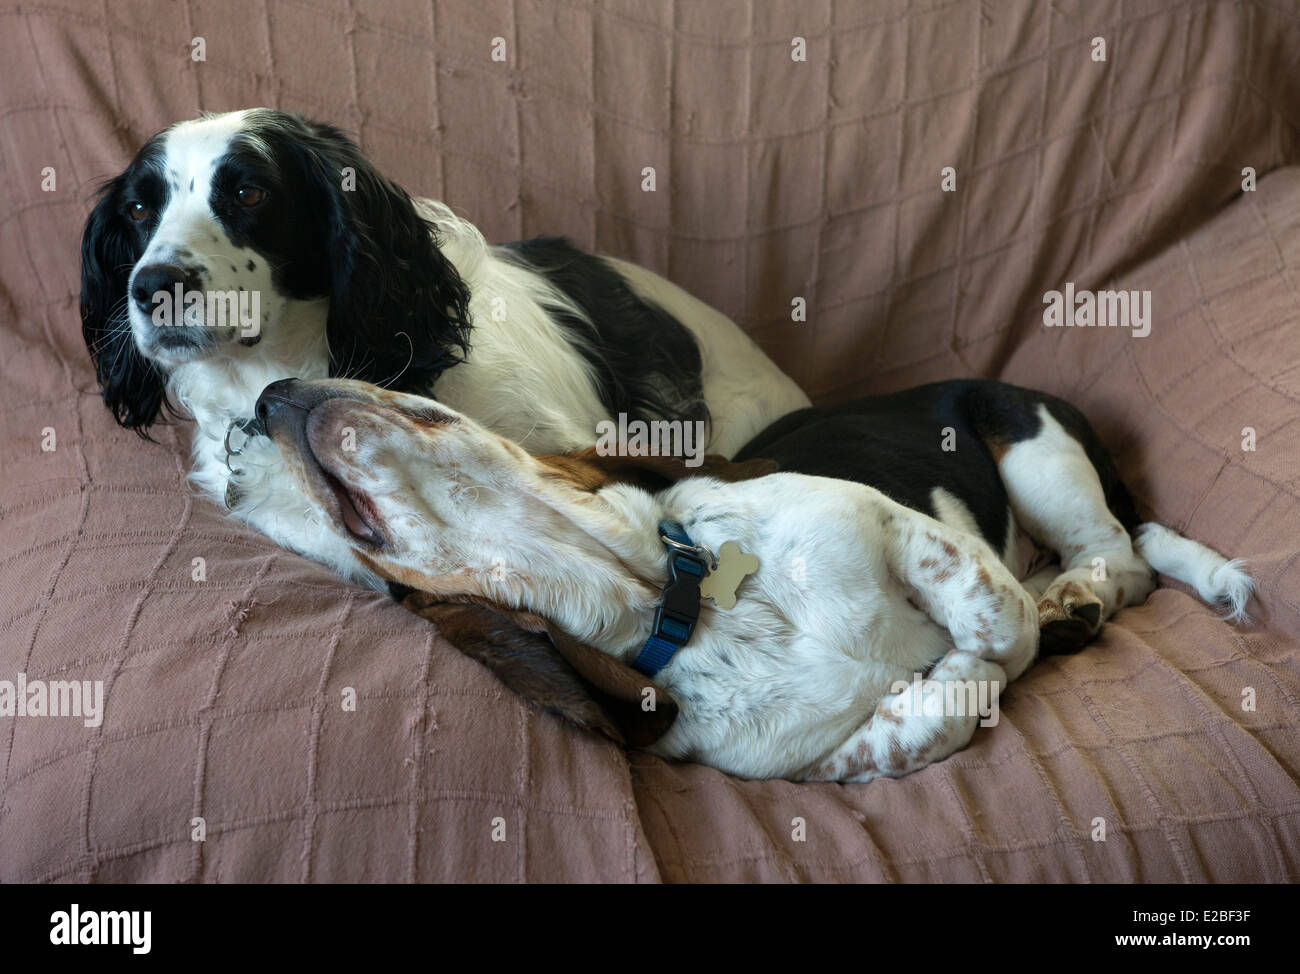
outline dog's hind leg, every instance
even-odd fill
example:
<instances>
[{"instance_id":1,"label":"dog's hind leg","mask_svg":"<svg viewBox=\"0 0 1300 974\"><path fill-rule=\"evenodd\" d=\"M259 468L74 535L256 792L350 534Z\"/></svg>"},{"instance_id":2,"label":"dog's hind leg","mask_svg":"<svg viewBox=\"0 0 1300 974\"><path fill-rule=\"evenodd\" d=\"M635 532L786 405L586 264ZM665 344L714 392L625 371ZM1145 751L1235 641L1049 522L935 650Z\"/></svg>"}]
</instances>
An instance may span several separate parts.
<instances>
[{"instance_id":1,"label":"dog's hind leg","mask_svg":"<svg viewBox=\"0 0 1300 974\"><path fill-rule=\"evenodd\" d=\"M1156 584L1152 568L1134 548L1131 532L1137 520L1132 503L1107 454L1077 410L1065 415L1090 441L1091 451L1053 415L1045 403L1038 403L1038 431L1011 444L991 445L1018 525L1040 543L1058 553L1062 569L1038 600L1041 654L1073 652L1095 637L1103 622L1121 608L1144 602Z\"/></svg>"},{"instance_id":2,"label":"dog's hind leg","mask_svg":"<svg viewBox=\"0 0 1300 974\"><path fill-rule=\"evenodd\" d=\"M967 746L979 722L997 723L999 694L1008 681L1003 667L970 653L954 649L944 656L924 679L913 680L906 688L883 698L867 721L828 754L794 776L796 780L867 781L879 776L902 776L944 758Z\"/></svg>"}]
</instances>

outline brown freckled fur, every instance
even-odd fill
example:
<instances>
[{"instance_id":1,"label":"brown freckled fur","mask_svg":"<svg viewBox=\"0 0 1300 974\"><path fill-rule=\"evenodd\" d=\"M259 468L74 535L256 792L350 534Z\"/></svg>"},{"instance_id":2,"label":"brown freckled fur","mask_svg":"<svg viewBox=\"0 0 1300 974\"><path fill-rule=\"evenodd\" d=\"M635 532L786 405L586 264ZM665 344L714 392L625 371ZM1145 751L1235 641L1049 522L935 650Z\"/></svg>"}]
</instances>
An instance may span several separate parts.
<instances>
[{"instance_id":1,"label":"brown freckled fur","mask_svg":"<svg viewBox=\"0 0 1300 974\"><path fill-rule=\"evenodd\" d=\"M567 482L580 490L594 492L614 481L611 474L577 456L555 455L542 455L535 458L542 468L545 474Z\"/></svg>"},{"instance_id":2,"label":"brown freckled fur","mask_svg":"<svg viewBox=\"0 0 1300 974\"><path fill-rule=\"evenodd\" d=\"M922 766L931 763L932 757L943 742L942 737L932 737L919 751L916 755L917 764Z\"/></svg>"},{"instance_id":3,"label":"brown freckled fur","mask_svg":"<svg viewBox=\"0 0 1300 974\"><path fill-rule=\"evenodd\" d=\"M1061 593L1063 602L1084 603L1095 601L1096 597L1090 588L1074 582L1070 582L1062 586Z\"/></svg>"},{"instance_id":4,"label":"brown freckled fur","mask_svg":"<svg viewBox=\"0 0 1300 974\"><path fill-rule=\"evenodd\" d=\"M386 562L354 550L354 554L361 563L381 577L420 591L443 597L470 595L477 595L471 576L466 572L438 572L430 568L425 572Z\"/></svg>"},{"instance_id":5,"label":"brown freckled fur","mask_svg":"<svg viewBox=\"0 0 1300 974\"><path fill-rule=\"evenodd\" d=\"M567 455L539 455L534 458L548 475L564 480L581 490L593 492L611 484L628 483L653 492L663 489L682 479L698 476L709 476L729 482L752 479L775 472L778 468L774 461L758 459L734 463L718 455L707 455L698 467L688 467L682 459L669 456L652 457L602 456L593 446Z\"/></svg>"},{"instance_id":6,"label":"brown freckled fur","mask_svg":"<svg viewBox=\"0 0 1300 974\"><path fill-rule=\"evenodd\" d=\"M869 742L865 739L861 739L858 743L854 756L845 762L845 766L842 770L832 765L831 769L836 777L843 778L851 777L878 772L879 770L870 751Z\"/></svg>"},{"instance_id":7,"label":"brown freckled fur","mask_svg":"<svg viewBox=\"0 0 1300 974\"><path fill-rule=\"evenodd\" d=\"M908 753L897 737L891 739L889 743L888 766L891 771L900 771L908 768Z\"/></svg>"},{"instance_id":8,"label":"brown freckled fur","mask_svg":"<svg viewBox=\"0 0 1300 974\"><path fill-rule=\"evenodd\" d=\"M1040 623L1040 629L1048 623L1071 618L1074 614L1073 610L1081 606L1099 603L1100 599L1088 586L1073 582L1068 582L1062 586L1056 600L1042 599L1038 604Z\"/></svg>"},{"instance_id":9,"label":"brown freckled fur","mask_svg":"<svg viewBox=\"0 0 1300 974\"><path fill-rule=\"evenodd\" d=\"M954 575L952 562L945 566L941 567L939 560L931 557L921 558L919 564L920 568L932 571L931 582L937 584L948 580Z\"/></svg>"},{"instance_id":10,"label":"brown freckled fur","mask_svg":"<svg viewBox=\"0 0 1300 974\"><path fill-rule=\"evenodd\" d=\"M876 709L875 714L876 718L885 722L902 725L904 719L899 715L894 713L887 704L882 704Z\"/></svg>"},{"instance_id":11,"label":"brown freckled fur","mask_svg":"<svg viewBox=\"0 0 1300 974\"><path fill-rule=\"evenodd\" d=\"M982 440L995 462L999 464L1010 448L1010 444L1001 438L991 437L986 437Z\"/></svg>"}]
</instances>

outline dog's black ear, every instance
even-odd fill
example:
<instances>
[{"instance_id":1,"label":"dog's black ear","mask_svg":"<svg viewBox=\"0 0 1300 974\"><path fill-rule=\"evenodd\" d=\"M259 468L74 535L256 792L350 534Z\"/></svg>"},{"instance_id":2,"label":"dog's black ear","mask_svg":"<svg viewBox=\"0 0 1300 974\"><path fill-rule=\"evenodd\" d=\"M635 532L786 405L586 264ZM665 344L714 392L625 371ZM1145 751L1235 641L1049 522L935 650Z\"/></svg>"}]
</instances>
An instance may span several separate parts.
<instances>
[{"instance_id":1,"label":"dog's black ear","mask_svg":"<svg viewBox=\"0 0 1300 974\"><path fill-rule=\"evenodd\" d=\"M432 225L420 215L408 193L378 172L352 141L334 127L308 122L309 135L290 144L324 206L330 280L327 331L331 373L399 389L424 392L442 371L461 359L469 347L469 291L452 263L440 251Z\"/></svg>"},{"instance_id":2,"label":"dog's black ear","mask_svg":"<svg viewBox=\"0 0 1300 974\"><path fill-rule=\"evenodd\" d=\"M538 616L470 596L453 600L411 590L401 602L407 609L437 624L442 634L450 643L491 670L505 685L530 702L622 744L644 747L659 739L673 725L679 706L669 693L648 678L607 655L576 640Z\"/></svg>"},{"instance_id":3,"label":"dog's black ear","mask_svg":"<svg viewBox=\"0 0 1300 974\"><path fill-rule=\"evenodd\" d=\"M166 396L164 377L154 364L141 355L132 336L127 311L129 276L141 253L118 209L121 177L106 184L84 227L81 251L81 294L80 307L83 336L95 367L104 400L119 424L148 438L146 431L165 407L171 408Z\"/></svg>"}]
</instances>

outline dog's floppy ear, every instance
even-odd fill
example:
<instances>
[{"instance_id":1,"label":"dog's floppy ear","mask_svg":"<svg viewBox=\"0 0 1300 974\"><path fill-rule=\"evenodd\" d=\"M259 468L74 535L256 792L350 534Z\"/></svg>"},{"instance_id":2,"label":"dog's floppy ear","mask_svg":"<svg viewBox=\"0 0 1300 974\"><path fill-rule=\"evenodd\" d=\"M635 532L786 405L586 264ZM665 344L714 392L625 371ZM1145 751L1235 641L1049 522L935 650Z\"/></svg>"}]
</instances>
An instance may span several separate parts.
<instances>
[{"instance_id":1,"label":"dog's floppy ear","mask_svg":"<svg viewBox=\"0 0 1300 974\"><path fill-rule=\"evenodd\" d=\"M331 374L407 389L427 389L441 372L462 358L469 343L469 291L453 265L439 250L432 226L418 213L408 193L380 173L353 142L335 127L301 120L305 130L286 143L322 203L330 283L327 331Z\"/></svg>"},{"instance_id":2,"label":"dog's floppy ear","mask_svg":"<svg viewBox=\"0 0 1300 974\"><path fill-rule=\"evenodd\" d=\"M140 354L133 338L127 312L129 275L141 255L118 211L121 177L106 184L84 227L81 249L81 291L80 308L83 336L95 368L103 399L119 424L147 438L147 430L167 403L163 373Z\"/></svg>"},{"instance_id":3,"label":"dog's floppy ear","mask_svg":"<svg viewBox=\"0 0 1300 974\"><path fill-rule=\"evenodd\" d=\"M401 600L405 608L435 623L447 641L491 670L507 686L532 703L623 744L636 747L648 746L666 733L677 716L678 704L667 692L646 677L597 650L582 644L540 617L471 597L456 601L412 590Z\"/></svg>"},{"instance_id":4,"label":"dog's floppy ear","mask_svg":"<svg viewBox=\"0 0 1300 974\"><path fill-rule=\"evenodd\" d=\"M653 492L664 489L683 479L699 476L709 476L730 482L752 479L776 472L780 467L774 460L759 458L736 463L718 454L707 454L698 466L687 466L682 458L670 456L635 456L601 455L594 446L566 455L543 455L535 459L586 489L595 490L613 483L627 483Z\"/></svg>"}]
</instances>

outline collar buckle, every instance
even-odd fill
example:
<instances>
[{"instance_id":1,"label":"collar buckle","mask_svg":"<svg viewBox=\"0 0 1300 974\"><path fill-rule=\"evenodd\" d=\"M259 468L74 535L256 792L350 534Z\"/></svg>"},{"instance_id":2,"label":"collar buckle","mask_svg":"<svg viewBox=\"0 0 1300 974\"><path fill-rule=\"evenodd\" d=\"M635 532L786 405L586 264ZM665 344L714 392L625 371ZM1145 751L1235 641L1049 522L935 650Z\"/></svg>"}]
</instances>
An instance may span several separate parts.
<instances>
[{"instance_id":1,"label":"collar buckle","mask_svg":"<svg viewBox=\"0 0 1300 974\"><path fill-rule=\"evenodd\" d=\"M668 549L668 580L655 613L651 634L645 645L632 664L634 669L651 678L670 662L677 650L691 638L700 615L700 586L715 562L712 552L706 547L694 544L679 523L665 521L660 524L660 539Z\"/></svg>"},{"instance_id":2,"label":"collar buckle","mask_svg":"<svg viewBox=\"0 0 1300 974\"><path fill-rule=\"evenodd\" d=\"M674 642L680 645L688 641L698 620L700 607L699 586L707 570L702 558L682 552L673 552L668 559L669 579L654 618L652 636Z\"/></svg>"}]
</instances>

